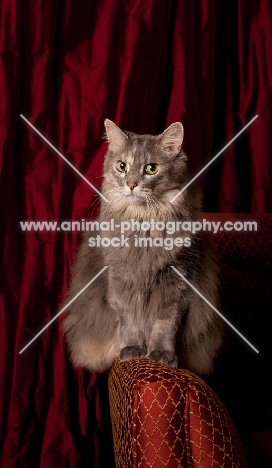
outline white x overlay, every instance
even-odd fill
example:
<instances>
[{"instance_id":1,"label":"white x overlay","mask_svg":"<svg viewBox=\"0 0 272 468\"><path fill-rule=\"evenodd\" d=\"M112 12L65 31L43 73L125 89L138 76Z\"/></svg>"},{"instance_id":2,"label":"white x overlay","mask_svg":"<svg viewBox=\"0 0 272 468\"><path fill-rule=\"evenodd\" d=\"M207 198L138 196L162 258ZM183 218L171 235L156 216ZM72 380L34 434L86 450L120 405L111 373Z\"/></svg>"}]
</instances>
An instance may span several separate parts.
<instances>
[{"instance_id":1,"label":"white x overlay","mask_svg":"<svg viewBox=\"0 0 272 468\"><path fill-rule=\"evenodd\" d=\"M28 119L21 114L20 113L20 117L27 122L28 125L45 141L46 141L49 146L67 163L79 176L101 196L104 200L104 201L108 202L107 198L87 179L85 177L73 164L71 164L69 160L63 156L51 142L40 132L34 127Z\"/></svg>"},{"instance_id":2,"label":"white x overlay","mask_svg":"<svg viewBox=\"0 0 272 468\"><path fill-rule=\"evenodd\" d=\"M48 324L41 329L19 352L20 355L56 320L90 285L94 281L109 267L105 266L99 273L92 278L65 306L50 320ZM229 142L212 158L210 162L203 167L178 193L171 199L171 203L189 187L210 165L222 154L225 149L233 143L233 141L237 139L258 117L256 114L255 117L248 122ZM71 164L69 160L62 155L53 144L38 131L21 113L20 115L21 118L26 121L29 126L63 159L72 169L107 202L108 201L101 192L97 189ZM171 268L195 291L218 315L242 338L257 354L259 352L225 317L179 272L175 267L171 266Z\"/></svg>"},{"instance_id":3,"label":"white x overlay","mask_svg":"<svg viewBox=\"0 0 272 468\"><path fill-rule=\"evenodd\" d=\"M259 352L242 334L238 329L234 327L232 323L219 311L204 297L201 292L196 289L192 283L188 281L182 273L173 266L170 267L183 279L183 281L187 283L193 290L193 291L197 293L224 321L242 338L256 353L260 353Z\"/></svg>"},{"instance_id":4,"label":"white x overlay","mask_svg":"<svg viewBox=\"0 0 272 468\"><path fill-rule=\"evenodd\" d=\"M171 203L189 187L206 169L224 152L226 148L230 146L253 122L254 121L258 118L258 115L254 115L256 116L247 123L242 129L242 130L237 133L234 138L231 139L230 142L225 145L209 162L180 190L170 201Z\"/></svg>"},{"instance_id":5,"label":"white x overlay","mask_svg":"<svg viewBox=\"0 0 272 468\"><path fill-rule=\"evenodd\" d=\"M23 353L28 347L33 342L35 341L37 337L41 335L61 314L82 294L90 285L92 283L109 267L107 265L100 270L98 274L93 277L76 295L57 313L54 318L50 320L48 324L41 329L39 333L36 334L32 340L28 342L26 346L19 351L19 354Z\"/></svg>"}]
</instances>

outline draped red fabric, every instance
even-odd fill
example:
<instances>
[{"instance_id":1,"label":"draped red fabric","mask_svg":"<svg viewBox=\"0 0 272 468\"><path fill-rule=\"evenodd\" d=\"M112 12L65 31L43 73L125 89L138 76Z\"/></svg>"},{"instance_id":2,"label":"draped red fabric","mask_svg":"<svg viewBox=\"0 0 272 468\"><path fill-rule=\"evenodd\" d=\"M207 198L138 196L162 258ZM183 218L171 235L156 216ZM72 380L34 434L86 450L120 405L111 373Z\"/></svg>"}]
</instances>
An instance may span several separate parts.
<instances>
[{"instance_id":1,"label":"draped red fabric","mask_svg":"<svg viewBox=\"0 0 272 468\"><path fill-rule=\"evenodd\" d=\"M94 190L83 180L19 117L22 113L95 187L100 188L105 144L102 139L104 118L110 118L123 128L140 133L159 133L173 121L182 121L185 129L185 145L192 174L196 174L235 134L257 114L258 118L246 131L198 180L204 191L205 209L209 211L240 212L270 212L272 207L271 188L271 126L272 98L271 33L272 9L270 0L240 0L236 2L171 0L46 0L3 0L1 6L0 29L0 109L1 131L1 216L5 221L2 231L1 322L0 336L1 350L1 468L57 467L61 468L114 466L105 377L74 370L68 359L60 327L61 316L22 353L18 352L60 311L79 238L79 232L22 232L19 221L55 221L85 219L93 213Z\"/></svg>"}]
</instances>

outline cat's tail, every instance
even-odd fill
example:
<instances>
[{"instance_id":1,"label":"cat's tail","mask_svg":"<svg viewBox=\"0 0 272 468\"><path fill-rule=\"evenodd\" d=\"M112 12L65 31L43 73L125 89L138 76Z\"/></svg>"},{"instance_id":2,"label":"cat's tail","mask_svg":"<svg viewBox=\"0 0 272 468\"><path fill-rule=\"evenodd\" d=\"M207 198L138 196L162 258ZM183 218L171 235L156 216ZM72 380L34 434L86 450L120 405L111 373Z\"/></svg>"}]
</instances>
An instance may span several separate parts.
<instances>
[{"instance_id":1,"label":"cat's tail","mask_svg":"<svg viewBox=\"0 0 272 468\"><path fill-rule=\"evenodd\" d=\"M63 321L63 330L65 334L72 362L74 366L84 367L92 372L103 372L107 371L118 357L120 349L119 338L119 323L118 319L110 321L106 327L105 322L102 330L95 319L90 324L86 319L86 315L77 315L70 312ZM112 312L114 317L114 310Z\"/></svg>"},{"instance_id":2,"label":"cat's tail","mask_svg":"<svg viewBox=\"0 0 272 468\"><path fill-rule=\"evenodd\" d=\"M225 327L223 321L215 311L199 297L194 294L191 298L190 305L187 316L183 325L182 336L182 345L181 360L180 364L198 375L208 375L213 372L215 363L222 347L225 331ZM215 300L215 294L210 302L216 307L218 307L218 301Z\"/></svg>"}]
</instances>

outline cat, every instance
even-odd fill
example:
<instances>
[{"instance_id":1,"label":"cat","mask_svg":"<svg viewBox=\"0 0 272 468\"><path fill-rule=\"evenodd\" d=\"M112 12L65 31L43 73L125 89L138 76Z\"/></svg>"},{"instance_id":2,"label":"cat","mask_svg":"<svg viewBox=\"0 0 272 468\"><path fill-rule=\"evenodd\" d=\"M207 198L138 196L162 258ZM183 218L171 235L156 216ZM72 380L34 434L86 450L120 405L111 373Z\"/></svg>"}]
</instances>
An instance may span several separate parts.
<instances>
[{"instance_id":1,"label":"cat","mask_svg":"<svg viewBox=\"0 0 272 468\"><path fill-rule=\"evenodd\" d=\"M220 318L182 279L172 267L181 272L214 306L218 307L218 283L217 266L207 239L202 231L196 234L176 230L171 237L161 225L170 221L194 221L199 219L201 207L201 193L193 183L179 196L172 200L190 179L187 168L187 157L183 149L183 127L180 122L172 123L160 136L140 135L120 129L113 121L105 119L105 135L108 142L108 148L104 162L104 174L99 224L114 219L114 229L110 231L99 230L99 237L105 246L98 246L94 241L94 232L86 231L78 252L72 281L67 297L66 304L96 275L106 266L105 271L69 306L63 323L63 327L73 363L93 371L102 372L109 370L115 359L126 360L143 357L157 361L171 367L182 366L199 375L207 375L213 372L215 361L223 343L224 328ZM126 231L120 245L120 225L133 220L134 224ZM163 243L170 236L173 243L167 249ZM136 246L139 239L146 239L145 246ZM146 229L152 220L154 229ZM175 239L183 237L183 246Z\"/></svg>"}]
</instances>

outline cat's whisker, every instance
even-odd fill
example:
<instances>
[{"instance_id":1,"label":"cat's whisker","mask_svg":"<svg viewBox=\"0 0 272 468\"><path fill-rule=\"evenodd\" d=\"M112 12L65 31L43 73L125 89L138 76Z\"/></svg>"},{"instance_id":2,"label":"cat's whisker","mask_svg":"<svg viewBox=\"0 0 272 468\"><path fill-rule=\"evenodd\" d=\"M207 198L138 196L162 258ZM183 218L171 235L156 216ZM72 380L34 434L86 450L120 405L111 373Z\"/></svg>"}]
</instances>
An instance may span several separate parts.
<instances>
[{"instance_id":1,"label":"cat's whisker","mask_svg":"<svg viewBox=\"0 0 272 468\"><path fill-rule=\"evenodd\" d=\"M100 196L96 194L94 194L92 202L86 210L87 212L93 205L93 204L97 202L98 201L100 201Z\"/></svg>"},{"instance_id":2,"label":"cat's whisker","mask_svg":"<svg viewBox=\"0 0 272 468\"><path fill-rule=\"evenodd\" d=\"M145 193L145 198L147 206L148 212L151 212L150 208L149 199L147 195Z\"/></svg>"},{"instance_id":3,"label":"cat's whisker","mask_svg":"<svg viewBox=\"0 0 272 468\"><path fill-rule=\"evenodd\" d=\"M162 212L166 217L168 220L168 213L163 206L160 207L156 200L152 195L148 195L149 200L153 205L155 207L154 210L155 214L157 212L161 214Z\"/></svg>"},{"instance_id":4,"label":"cat's whisker","mask_svg":"<svg viewBox=\"0 0 272 468\"><path fill-rule=\"evenodd\" d=\"M92 208L93 208L90 214L90 216L88 213L88 217L92 217L96 209L99 205L101 201L99 196L99 198L95 200L94 200L90 206L86 209L85 213L86 213Z\"/></svg>"},{"instance_id":5,"label":"cat's whisker","mask_svg":"<svg viewBox=\"0 0 272 468\"><path fill-rule=\"evenodd\" d=\"M140 193L144 193L151 194L152 193L152 189L145 188L141 188Z\"/></svg>"},{"instance_id":6,"label":"cat's whisker","mask_svg":"<svg viewBox=\"0 0 272 468\"><path fill-rule=\"evenodd\" d=\"M183 126L178 122L174 123L157 138L150 135L137 136L131 132L123 131L107 118L105 124L107 139L111 147L106 156L102 194L109 200L101 202L98 223L102 223L111 217L114 221L115 232L104 233L104 226L100 224L101 239L93 238L86 232L76 260L75 278L71 284L67 299L64 328L72 358L76 366L83 366L92 371L99 372L107 371L118 357L123 361L144 355L148 349L147 357L173 367L179 363L193 372L206 375L212 371L214 361L222 343L221 327L214 313L217 300L217 271L202 234L190 234L183 230L176 234L184 237L184 243L175 243L175 237L169 238L165 224L168 220L179 222L181 218L192 221L196 218L200 199L197 194L188 198L180 197L174 205L170 200L176 185L181 186L181 181L188 177L185 162L185 156L181 151L183 136ZM134 234L131 224L126 230L125 238L116 243L117 222L121 230L121 222L126 224L132 220L139 221L135 227L140 234L133 242L127 242ZM153 235L152 218L164 225L164 230L155 225ZM150 220L149 233L142 225ZM92 203L93 211L98 205L100 198ZM136 186L131 193L126 184ZM175 355L175 348L180 349L180 356ZM192 293L185 282L198 294ZM207 296L211 302L203 301ZM192 283L186 280L186 274ZM74 301L81 294L80 300ZM179 152L181 157L175 157ZM166 170L164 164L169 164ZM160 174L156 176L159 168Z\"/></svg>"},{"instance_id":7,"label":"cat's whisker","mask_svg":"<svg viewBox=\"0 0 272 468\"><path fill-rule=\"evenodd\" d=\"M160 203L158 203L158 201L154 195L152 195L153 202L155 203L159 212L164 214L168 220L170 219L170 215L169 211L165 206ZM174 216L174 213L171 214Z\"/></svg>"},{"instance_id":8,"label":"cat's whisker","mask_svg":"<svg viewBox=\"0 0 272 468\"><path fill-rule=\"evenodd\" d=\"M90 217L91 219L94 214L96 209L99 205L99 203L97 203L94 207L90 215Z\"/></svg>"},{"instance_id":9,"label":"cat's whisker","mask_svg":"<svg viewBox=\"0 0 272 468\"><path fill-rule=\"evenodd\" d=\"M108 218L112 213L112 209L111 202L109 202L103 207L105 208L101 211L100 215L103 219L104 218L106 214L107 215L108 212L107 220Z\"/></svg>"},{"instance_id":10,"label":"cat's whisker","mask_svg":"<svg viewBox=\"0 0 272 468\"><path fill-rule=\"evenodd\" d=\"M150 196L146 195L146 199L149 206L150 206L150 212L152 217L152 210L155 216L156 214L156 209L154 208L154 204L152 198Z\"/></svg>"},{"instance_id":11,"label":"cat's whisker","mask_svg":"<svg viewBox=\"0 0 272 468\"><path fill-rule=\"evenodd\" d=\"M113 197L112 197L108 204L106 206L101 216L105 217L104 216L104 214L107 214L107 209L108 211L108 216L106 217L106 221L109 217L109 216L113 214L113 211L116 205L116 203L120 201L122 197L123 196L119 193L118 193Z\"/></svg>"},{"instance_id":12,"label":"cat's whisker","mask_svg":"<svg viewBox=\"0 0 272 468\"><path fill-rule=\"evenodd\" d=\"M115 188L111 190L107 190L106 194L107 196L112 193L118 193L118 191L119 191L123 188L120 187L116 187L118 188Z\"/></svg>"},{"instance_id":13,"label":"cat's whisker","mask_svg":"<svg viewBox=\"0 0 272 468\"><path fill-rule=\"evenodd\" d=\"M155 206L159 212L159 208L158 205L155 201L151 194L149 195L147 195L147 196L150 201L153 207L154 206Z\"/></svg>"},{"instance_id":14,"label":"cat's whisker","mask_svg":"<svg viewBox=\"0 0 272 468\"><path fill-rule=\"evenodd\" d=\"M160 210L157 204L150 195L149 198L150 202L152 205L154 213L156 216L156 218L158 214L161 214Z\"/></svg>"},{"instance_id":15,"label":"cat's whisker","mask_svg":"<svg viewBox=\"0 0 272 468\"><path fill-rule=\"evenodd\" d=\"M103 210L100 215L102 219L108 219L111 214L112 216L113 210L113 209L108 203Z\"/></svg>"}]
</instances>

